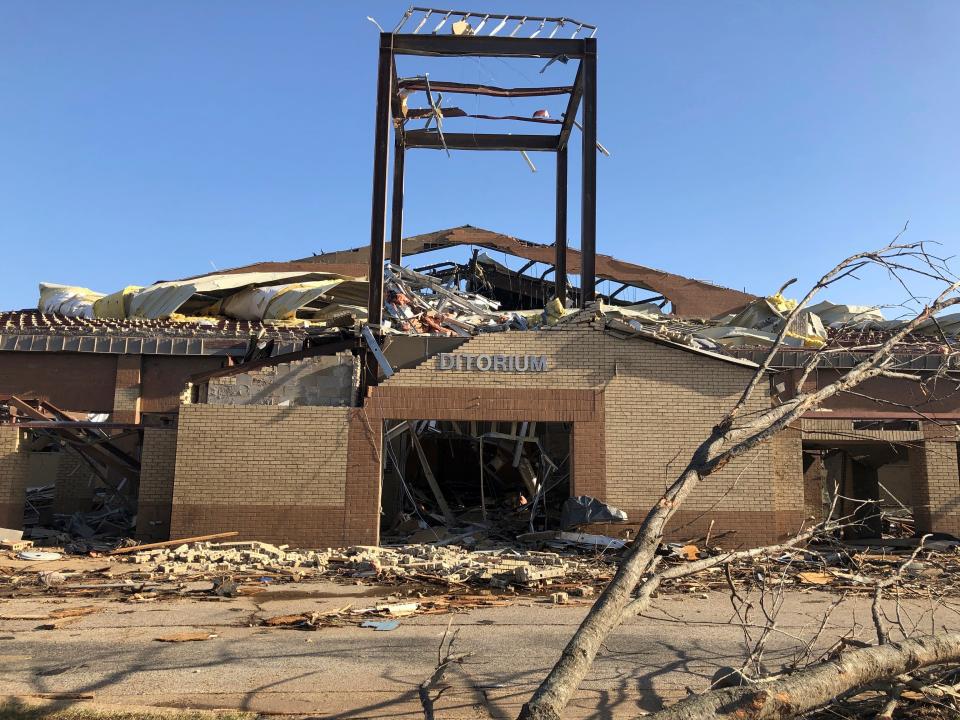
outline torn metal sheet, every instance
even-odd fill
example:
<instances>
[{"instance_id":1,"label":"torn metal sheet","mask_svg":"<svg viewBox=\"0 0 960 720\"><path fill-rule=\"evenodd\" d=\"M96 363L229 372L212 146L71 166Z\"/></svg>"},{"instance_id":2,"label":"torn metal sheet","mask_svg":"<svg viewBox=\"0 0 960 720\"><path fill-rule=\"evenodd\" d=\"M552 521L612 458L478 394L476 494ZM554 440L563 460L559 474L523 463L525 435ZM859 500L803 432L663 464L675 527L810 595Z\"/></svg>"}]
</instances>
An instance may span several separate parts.
<instances>
[{"instance_id":1,"label":"torn metal sheet","mask_svg":"<svg viewBox=\"0 0 960 720\"><path fill-rule=\"evenodd\" d=\"M213 298L223 298L242 288L267 286L285 283L304 282L336 279L341 280L352 279L321 272L312 273L284 272L223 274L211 275L187 281L173 281L157 283L137 292L130 300L130 316L152 319L165 318L181 310L186 302L196 295L201 295Z\"/></svg>"}]
</instances>

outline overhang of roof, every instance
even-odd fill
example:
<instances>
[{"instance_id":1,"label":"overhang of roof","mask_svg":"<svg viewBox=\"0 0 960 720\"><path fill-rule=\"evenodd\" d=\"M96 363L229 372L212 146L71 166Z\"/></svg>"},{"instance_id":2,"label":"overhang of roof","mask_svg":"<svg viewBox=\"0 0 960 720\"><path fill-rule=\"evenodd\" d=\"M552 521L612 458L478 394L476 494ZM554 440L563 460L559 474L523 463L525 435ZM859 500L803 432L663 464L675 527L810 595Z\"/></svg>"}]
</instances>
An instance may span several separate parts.
<instances>
[{"instance_id":1,"label":"overhang of roof","mask_svg":"<svg viewBox=\"0 0 960 720\"><path fill-rule=\"evenodd\" d=\"M596 260L596 277L650 290L671 300L674 314L680 317L707 318L736 311L755 299L754 295L706 282L638 265L606 255L598 254ZM511 236L467 225L414 236L403 240L403 255L408 256L459 246L477 246L550 265L554 262L554 246L523 241ZM369 246L330 252L292 261L299 270L303 264L321 263L342 266L368 266ZM579 274L581 270L581 253L574 249L567 249L567 267L570 274ZM235 270L261 269L259 265ZM388 241L385 255L390 254Z\"/></svg>"}]
</instances>

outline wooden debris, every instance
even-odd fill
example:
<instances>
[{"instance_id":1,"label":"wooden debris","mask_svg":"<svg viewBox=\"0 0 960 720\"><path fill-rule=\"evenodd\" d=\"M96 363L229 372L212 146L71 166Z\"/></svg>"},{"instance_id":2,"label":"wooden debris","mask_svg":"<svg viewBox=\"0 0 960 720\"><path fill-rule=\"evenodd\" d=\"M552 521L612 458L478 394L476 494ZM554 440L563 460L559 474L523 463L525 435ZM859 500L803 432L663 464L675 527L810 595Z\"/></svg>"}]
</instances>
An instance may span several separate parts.
<instances>
[{"instance_id":1,"label":"wooden debris","mask_svg":"<svg viewBox=\"0 0 960 720\"><path fill-rule=\"evenodd\" d=\"M835 577L827 573L819 572L801 572L796 575L801 582L801 583L811 585L826 585L832 583Z\"/></svg>"},{"instance_id":2,"label":"wooden debris","mask_svg":"<svg viewBox=\"0 0 960 720\"><path fill-rule=\"evenodd\" d=\"M185 544L228 538L237 536L240 532L234 531L226 532L160 542L128 547L118 548L107 553L109 555L116 555L133 553L145 550L170 547Z\"/></svg>"}]
</instances>

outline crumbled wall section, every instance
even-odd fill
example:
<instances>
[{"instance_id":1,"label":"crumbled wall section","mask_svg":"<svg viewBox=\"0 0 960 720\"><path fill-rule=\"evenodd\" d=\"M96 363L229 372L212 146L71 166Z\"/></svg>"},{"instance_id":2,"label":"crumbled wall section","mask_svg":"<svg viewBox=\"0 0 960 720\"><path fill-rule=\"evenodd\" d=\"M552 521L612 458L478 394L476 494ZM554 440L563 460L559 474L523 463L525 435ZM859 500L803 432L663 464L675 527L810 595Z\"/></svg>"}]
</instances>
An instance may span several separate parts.
<instances>
[{"instance_id":1,"label":"crumbled wall section","mask_svg":"<svg viewBox=\"0 0 960 720\"><path fill-rule=\"evenodd\" d=\"M29 454L21 448L21 433L16 427L9 425L0 425L0 527L15 529L22 529L25 501L25 491L29 477Z\"/></svg>"},{"instance_id":2,"label":"crumbled wall section","mask_svg":"<svg viewBox=\"0 0 960 720\"><path fill-rule=\"evenodd\" d=\"M960 536L960 466L958 462L958 425L941 425L931 422L923 422L920 426L925 438L922 447L910 451L911 463L918 481L915 490L915 513L917 530L921 532L942 532Z\"/></svg>"},{"instance_id":3,"label":"crumbled wall section","mask_svg":"<svg viewBox=\"0 0 960 720\"><path fill-rule=\"evenodd\" d=\"M323 546L376 541L376 532L348 532L346 518L355 514L364 528L378 522L379 481L368 488L355 487L348 469L348 448L355 409L344 407L218 406L181 405L177 435L176 468L171 517L171 538L234 530L242 537L302 546ZM371 447L367 456L375 457Z\"/></svg>"},{"instance_id":4,"label":"crumbled wall section","mask_svg":"<svg viewBox=\"0 0 960 720\"><path fill-rule=\"evenodd\" d=\"M461 346L454 354L546 356L546 372L501 372L458 369L440 370L440 358L431 358L415 368L401 370L374 390L366 408L380 418L413 419L539 420L573 422L573 494L591 494L625 510L633 521L641 520L709 432L735 402L755 370L638 338L621 339L604 332L597 321L559 326L549 330L481 335ZM803 519L802 462L799 431L760 445L699 485L668 527L673 537L690 538L705 534L713 520L713 535L733 531L726 543L736 545L771 542L796 531ZM769 397L763 384L747 411L769 408ZM612 525L603 530L616 533L624 528Z\"/></svg>"},{"instance_id":5,"label":"crumbled wall section","mask_svg":"<svg viewBox=\"0 0 960 720\"><path fill-rule=\"evenodd\" d=\"M141 469L138 502L137 521L137 536L140 540L153 541L169 539L170 533L170 524L175 472L177 444L177 430L173 428L145 428L141 453Z\"/></svg>"},{"instance_id":6,"label":"crumbled wall section","mask_svg":"<svg viewBox=\"0 0 960 720\"><path fill-rule=\"evenodd\" d=\"M346 352L330 356L317 356L287 363L281 363L260 367L247 372L211 378L207 385L206 403L212 405L275 405L298 406L351 406L355 404L356 389L359 384L359 361L352 353Z\"/></svg>"}]
</instances>

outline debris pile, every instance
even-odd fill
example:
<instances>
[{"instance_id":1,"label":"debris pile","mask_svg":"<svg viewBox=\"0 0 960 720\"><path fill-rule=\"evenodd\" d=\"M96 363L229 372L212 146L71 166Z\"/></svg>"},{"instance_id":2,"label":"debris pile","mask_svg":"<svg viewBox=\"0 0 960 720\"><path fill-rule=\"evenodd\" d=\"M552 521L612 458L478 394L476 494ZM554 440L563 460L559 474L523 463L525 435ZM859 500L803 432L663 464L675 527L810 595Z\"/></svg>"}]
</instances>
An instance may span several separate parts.
<instances>
[{"instance_id":1,"label":"debris pile","mask_svg":"<svg viewBox=\"0 0 960 720\"><path fill-rule=\"evenodd\" d=\"M731 576L736 582L750 585L773 583L796 587L804 591L824 591L851 594L872 594L877 584L903 565L901 592L904 596L930 597L936 594L957 594L960 590L960 540L926 540L921 548L918 538L896 539L867 539L842 543L812 544L805 548L790 549L776 557L741 562L731 566ZM697 574L672 581L663 590L690 593L729 590L729 582L723 567L717 566ZM695 545L668 544L660 549L667 563L683 563L723 554L720 548L699 548Z\"/></svg>"},{"instance_id":2,"label":"debris pile","mask_svg":"<svg viewBox=\"0 0 960 720\"><path fill-rule=\"evenodd\" d=\"M49 516L51 512L55 495L55 484L26 488L26 498L23 524L25 528L34 527L41 523L42 518Z\"/></svg>"},{"instance_id":3,"label":"debris pile","mask_svg":"<svg viewBox=\"0 0 960 720\"><path fill-rule=\"evenodd\" d=\"M528 322L525 316L516 312L501 312L499 303L476 293L463 292L453 286L446 286L429 276L395 265L388 265L385 271L384 308L389 319L384 327L403 333L451 336L469 336L482 332L493 332L514 329L523 330L528 329Z\"/></svg>"},{"instance_id":4,"label":"debris pile","mask_svg":"<svg viewBox=\"0 0 960 720\"><path fill-rule=\"evenodd\" d=\"M383 494L386 518L383 540L391 544L434 542L441 544L457 543L477 548L513 543L520 534L570 530L588 524L625 522L627 514L588 496L570 498L570 426L560 423L468 421L401 421L386 430ZM553 536L554 546L611 547L620 542L617 538L588 539L574 543L569 535L563 539Z\"/></svg>"},{"instance_id":5,"label":"debris pile","mask_svg":"<svg viewBox=\"0 0 960 720\"><path fill-rule=\"evenodd\" d=\"M184 544L176 547L147 550L130 554L130 562L148 566L148 572L162 577L173 578L225 575L272 574L293 579L314 578L344 578L396 583L413 581L450 586L482 585L502 589L516 587L529 589L566 580L591 581L606 574L610 567L604 562L585 562L573 555L508 548L473 551L454 546L406 545L395 547L358 546L340 549L315 550L292 550L286 547L251 541L245 542Z\"/></svg>"}]
</instances>

